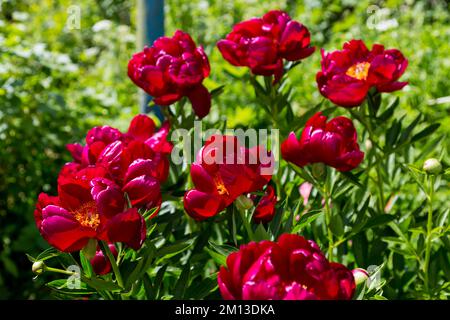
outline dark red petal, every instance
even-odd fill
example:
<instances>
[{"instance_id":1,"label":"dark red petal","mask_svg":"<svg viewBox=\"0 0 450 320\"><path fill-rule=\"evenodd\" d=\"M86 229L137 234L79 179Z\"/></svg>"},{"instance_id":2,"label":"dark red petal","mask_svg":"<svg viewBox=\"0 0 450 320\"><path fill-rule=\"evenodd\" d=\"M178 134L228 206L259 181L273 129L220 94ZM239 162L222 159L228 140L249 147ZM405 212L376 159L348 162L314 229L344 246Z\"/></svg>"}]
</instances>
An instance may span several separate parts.
<instances>
[{"instance_id":1,"label":"dark red petal","mask_svg":"<svg viewBox=\"0 0 450 320\"><path fill-rule=\"evenodd\" d=\"M96 234L95 230L81 226L75 219L66 209L53 205L49 205L44 208L42 212L42 221L40 231L43 237L53 246L59 250L65 252L71 252L81 250L87 243L90 238L94 238Z\"/></svg>"},{"instance_id":2,"label":"dark red petal","mask_svg":"<svg viewBox=\"0 0 450 320\"><path fill-rule=\"evenodd\" d=\"M155 207L160 201L161 197L159 181L153 177L146 175L142 175L131 180L122 188L123 192L126 192L133 206L145 206L149 208Z\"/></svg>"},{"instance_id":3,"label":"dark red petal","mask_svg":"<svg viewBox=\"0 0 450 320\"><path fill-rule=\"evenodd\" d=\"M142 114L135 116L131 122L128 130L128 134L134 138L140 140L144 141L152 136L155 130L155 126L154 122L151 118L146 115Z\"/></svg>"},{"instance_id":4,"label":"dark red petal","mask_svg":"<svg viewBox=\"0 0 450 320\"><path fill-rule=\"evenodd\" d=\"M116 215L109 221L106 227L107 233L108 238L110 242L122 242L135 250L140 249L146 237L146 227L144 218L139 214L137 208L131 208L124 212Z\"/></svg>"},{"instance_id":5,"label":"dark red petal","mask_svg":"<svg viewBox=\"0 0 450 320\"><path fill-rule=\"evenodd\" d=\"M184 207L187 213L193 218L198 221L202 221L215 215L224 209L223 201L217 196L213 194L202 192L194 189L187 192L184 197Z\"/></svg>"},{"instance_id":6,"label":"dark red petal","mask_svg":"<svg viewBox=\"0 0 450 320\"><path fill-rule=\"evenodd\" d=\"M42 211L46 206L50 205L54 205L59 206L59 198L55 196L49 196L48 194L44 193L40 193L37 200L36 207L34 211L34 216L36 224L38 229L40 229L41 224L42 220Z\"/></svg>"},{"instance_id":7,"label":"dark red petal","mask_svg":"<svg viewBox=\"0 0 450 320\"><path fill-rule=\"evenodd\" d=\"M125 200L124 195L117 184L107 179L101 178L96 178L91 181L92 188L91 193L93 198L96 203L98 212L102 216L109 218L123 211L125 206Z\"/></svg>"},{"instance_id":8,"label":"dark red petal","mask_svg":"<svg viewBox=\"0 0 450 320\"><path fill-rule=\"evenodd\" d=\"M169 133L170 127L170 123L166 120L162 125L160 129L154 135L148 139L147 139L145 143L155 152L160 152L164 154L172 153L171 152L173 148L173 147L172 143L167 140Z\"/></svg>"},{"instance_id":9,"label":"dark red petal","mask_svg":"<svg viewBox=\"0 0 450 320\"><path fill-rule=\"evenodd\" d=\"M320 71L316 78L321 94L337 105L345 107L355 107L362 104L366 97L370 87L365 81L355 80L351 80L349 76L343 75L335 76L331 79L326 79Z\"/></svg>"},{"instance_id":10,"label":"dark red petal","mask_svg":"<svg viewBox=\"0 0 450 320\"><path fill-rule=\"evenodd\" d=\"M391 92L395 91L400 90L407 85L408 85L408 82L393 82L389 83L380 85L376 85L377 91L382 92Z\"/></svg>"},{"instance_id":11,"label":"dark red petal","mask_svg":"<svg viewBox=\"0 0 450 320\"><path fill-rule=\"evenodd\" d=\"M159 105L164 106L170 105L181 99L182 95L180 93L176 92L172 92L170 93L166 93L162 95L158 96L154 96L154 100L155 104Z\"/></svg>"},{"instance_id":12,"label":"dark red petal","mask_svg":"<svg viewBox=\"0 0 450 320\"><path fill-rule=\"evenodd\" d=\"M111 264L108 258L104 256L103 252L100 250L98 250L95 255L90 261L94 271L97 275L103 275L107 274L112 271L111 270ZM116 259L118 255L118 254L117 250L114 244L109 244L108 246L111 252Z\"/></svg>"},{"instance_id":13,"label":"dark red petal","mask_svg":"<svg viewBox=\"0 0 450 320\"><path fill-rule=\"evenodd\" d=\"M211 97L209 92L206 87L201 84L189 91L188 96L193 108L196 115L201 119L205 117L209 113L211 106Z\"/></svg>"},{"instance_id":14,"label":"dark red petal","mask_svg":"<svg viewBox=\"0 0 450 320\"><path fill-rule=\"evenodd\" d=\"M217 44L217 46L223 57L226 60L231 64L235 66L243 66L244 64L239 56L237 55L238 45L232 41L228 40L224 39L226 40L220 40Z\"/></svg>"},{"instance_id":15,"label":"dark red petal","mask_svg":"<svg viewBox=\"0 0 450 320\"><path fill-rule=\"evenodd\" d=\"M302 147L297 138L294 132L291 132L286 140L283 141L281 145L281 152L282 156L285 160L293 163L301 167L305 166L308 162L305 157L303 157Z\"/></svg>"},{"instance_id":16,"label":"dark red petal","mask_svg":"<svg viewBox=\"0 0 450 320\"><path fill-rule=\"evenodd\" d=\"M75 144L68 144L66 145L66 149L70 152L75 162L80 163L81 163L82 157L82 155L84 148L83 146L77 143L73 143Z\"/></svg>"}]
</instances>

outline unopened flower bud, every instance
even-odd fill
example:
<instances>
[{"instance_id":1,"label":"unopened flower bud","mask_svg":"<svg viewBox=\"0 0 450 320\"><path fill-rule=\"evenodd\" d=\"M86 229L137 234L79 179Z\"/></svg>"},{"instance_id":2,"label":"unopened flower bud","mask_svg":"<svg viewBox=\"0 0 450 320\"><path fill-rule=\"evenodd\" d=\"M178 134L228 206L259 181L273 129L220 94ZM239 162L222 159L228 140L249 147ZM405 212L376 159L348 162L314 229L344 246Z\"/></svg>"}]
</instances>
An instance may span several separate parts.
<instances>
[{"instance_id":1,"label":"unopened flower bud","mask_svg":"<svg viewBox=\"0 0 450 320\"><path fill-rule=\"evenodd\" d=\"M253 207L254 204L252 200L246 196L244 195L240 195L240 196L236 198L235 203L238 209L243 210L247 210Z\"/></svg>"},{"instance_id":2,"label":"unopened flower bud","mask_svg":"<svg viewBox=\"0 0 450 320\"><path fill-rule=\"evenodd\" d=\"M440 161L434 158L429 158L431 159L428 159L424 162L423 169L426 173L431 174L438 174L441 172L442 168Z\"/></svg>"},{"instance_id":3,"label":"unopened flower bud","mask_svg":"<svg viewBox=\"0 0 450 320\"><path fill-rule=\"evenodd\" d=\"M366 281L369 277L369 276L368 272L364 269L360 268L357 268L352 270L352 273L354 277L355 281L355 283L357 286L366 282Z\"/></svg>"},{"instance_id":4,"label":"unopened flower bud","mask_svg":"<svg viewBox=\"0 0 450 320\"><path fill-rule=\"evenodd\" d=\"M326 172L326 168L324 163L314 163L312 166L312 175L317 179L322 180L323 177L324 179Z\"/></svg>"},{"instance_id":5,"label":"unopened flower bud","mask_svg":"<svg viewBox=\"0 0 450 320\"><path fill-rule=\"evenodd\" d=\"M365 144L366 152L370 151L372 149L373 145L371 140L367 139L364 144Z\"/></svg>"},{"instance_id":6,"label":"unopened flower bud","mask_svg":"<svg viewBox=\"0 0 450 320\"><path fill-rule=\"evenodd\" d=\"M93 258L96 254L97 244L98 244L96 239L92 239L91 237L86 245L82 250L83 253L85 257L89 260Z\"/></svg>"},{"instance_id":7,"label":"unopened flower bud","mask_svg":"<svg viewBox=\"0 0 450 320\"><path fill-rule=\"evenodd\" d=\"M32 272L39 275L40 274L41 274L45 271L45 267L46 267L43 261L37 261L33 263L32 268Z\"/></svg>"}]
</instances>

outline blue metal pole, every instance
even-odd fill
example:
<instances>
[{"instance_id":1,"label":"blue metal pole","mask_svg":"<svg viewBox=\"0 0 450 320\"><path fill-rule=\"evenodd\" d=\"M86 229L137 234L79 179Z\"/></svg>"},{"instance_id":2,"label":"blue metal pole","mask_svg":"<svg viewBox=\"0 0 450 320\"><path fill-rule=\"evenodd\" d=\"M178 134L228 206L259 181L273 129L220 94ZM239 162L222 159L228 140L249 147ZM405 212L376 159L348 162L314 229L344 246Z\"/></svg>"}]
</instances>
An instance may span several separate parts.
<instances>
[{"instance_id":1,"label":"blue metal pole","mask_svg":"<svg viewBox=\"0 0 450 320\"><path fill-rule=\"evenodd\" d=\"M149 46L159 37L164 36L164 0L138 0L138 22L137 26L138 32L138 42L139 50L142 50L145 45ZM150 111L148 105L151 100L150 96L144 93L141 93L140 98L140 108L141 112L146 113ZM160 120L164 119L160 108L159 106L151 108L151 110Z\"/></svg>"}]
</instances>

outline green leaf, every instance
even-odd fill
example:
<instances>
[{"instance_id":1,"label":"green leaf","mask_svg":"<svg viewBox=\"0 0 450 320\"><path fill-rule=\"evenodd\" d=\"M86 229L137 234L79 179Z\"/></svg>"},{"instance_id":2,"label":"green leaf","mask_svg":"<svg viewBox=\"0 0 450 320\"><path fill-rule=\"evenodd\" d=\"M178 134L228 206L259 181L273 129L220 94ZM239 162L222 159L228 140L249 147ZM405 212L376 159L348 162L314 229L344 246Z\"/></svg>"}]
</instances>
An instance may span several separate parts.
<instances>
[{"instance_id":1,"label":"green leaf","mask_svg":"<svg viewBox=\"0 0 450 320\"><path fill-rule=\"evenodd\" d=\"M237 251L239 250L235 247L234 247L227 245L219 245L213 242L214 241L209 241L210 248L222 255L226 257L230 254Z\"/></svg>"},{"instance_id":2,"label":"green leaf","mask_svg":"<svg viewBox=\"0 0 450 320\"><path fill-rule=\"evenodd\" d=\"M254 233L254 237L255 237L254 241L270 240L271 238L269 234L264 227L262 223L258 225Z\"/></svg>"},{"instance_id":3,"label":"green leaf","mask_svg":"<svg viewBox=\"0 0 450 320\"><path fill-rule=\"evenodd\" d=\"M358 177L362 172L359 173L358 176L348 171L346 172L338 172L347 179L347 181L348 181L357 186L361 188L364 186L360 183Z\"/></svg>"},{"instance_id":4,"label":"green leaf","mask_svg":"<svg viewBox=\"0 0 450 320\"><path fill-rule=\"evenodd\" d=\"M392 102L386 109L378 118L379 121L380 119L380 122L384 122L388 120L393 114L399 103L399 97L396 97L396 99L392 101Z\"/></svg>"},{"instance_id":5,"label":"green leaf","mask_svg":"<svg viewBox=\"0 0 450 320\"><path fill-rule=\"evenodd\" d=\"M301 216L299 221L294 227L292 230L292 233L298 233L300 232L318 218L323 212L322 210L311 210Z\"/></svg>"},{"instance_id":6,"label":"green leaf","mask_svg":"<svg viewBox=\"0 0 450 320\"><path fill-rule=\"evenodd\" d=\"M419 114L411 123L409 126L404 129L399 139L397 144L399 145L405 142L409 137L411 133L417 125L419 122L422 116L422 114Z\"/></svg>"},{"instance_id":7,"label":"green leaf","mask_svg":"<svg viewBox=\"0 0 450 320\"><path fill-rule=\"evenodd\" d=\"M211 257L216 263L222 266L225 266L226 264L226 256L219 253L207 247L204 248L204 249Z\"/></svg>"},{"instance_id":8,"label":"green leaf","mask_svg":"<svg viewBox=\"0 0 450 320\"><path fill-rule=\"evenodd\" d=\"M62 293L72 295L87 295L92 294L97 292L91 288L88 287L86 283L80 281L80 288L78 289L70 289L67 287L68 283L67 279L57 279L59 280L54 280L46 284L46 286L60 293Z\"/></svg>"},{"instance_id":9,"label":"green leaf","mask_svg":"<svg viewBox=\"0 0 450 320\"><path fill-rule=\"evenodd\" d=\"M128 277L125 286L128 290L138 278L139 280L151 265L156 252L156 247L151 242L147 240L144 248L140 250L141 258L133 270Z\"/></svg>"},{"instance_id":10,"label":"green leaf","mask_svg":"<svg viewBox=\"0 0 450 320\"><path fill-rule=\"evenodd\" d=\"M331 219L330 228L333 234L339 237L343 235L344 233L344 225L342 217L338 214L336 214L331 217Z\"/></svg>"},{"instance_id":11,"label":"green leaf","mask_svg":"<svg viewBox=\"0 0 450 320\"><path fill-rule=\"evenodd\" d=\"M166 264L159 268L157 272L155 277L154 284L153 288L154 288L156 293L155 296L155 300L157 297L160 293L160 291L162 284L165 272L166 272L168 265Z\"/></svg>"},{"instance_id":12,"label":"green leaf","mask_svg":"<svg viewBox=\"0 0 450 320\"><path fill-rule=\"evenodd\" d=\"M190 271L190 265L188 262L183 268L183 269L174 289L174 299L180 299L184 298L184 293L186 289L187 285L189 281Z\"/></svg>"},{"instance_id":13,"label":"green leaf","mask_svg":"<svg viewBox=\"0 0 450 320\"><path fill-rule=\"evenodd\" d=\"M87 259L82 251L82 249L79 253L81 265L83 270L88 278L91 278L94 274L92 266L89 260Z\"/></svg>"},{"instance_id":14,"label":"green leaf","mask_svg":"<svg viewBox=\"0 0 450 320\"><path fill-rule=\"evenodd\" d=\"M203 299L208 295L216 290L218 286L217 279L217 274L214 274L200 281L194 279L191 284L186 290L185 296L196 300Z\"/></svg>"},{"instance_id":15,"label":"green leaf","mask_svg":"<svg viewBox=\"0 0 450 320\"><path fill-rule=\"evenodd\" d=\"M398 119L395 119L391 127L387 130L386 135L386 147L391 150L397 140L400 132L401 130L401 120L399 121L396 120Z\"/></svg>"},{"instance_id":16,"label":"green leaf","mask_svg":"<svg viewBox=\"0 0 450 320\"><path fill-rule=\"evenodd\" d=\"M103 280L99 278L88 278L82 275L81 277L82 281L98 291L118 291L122 290L120 286L117 284L111 281Z\"/></svg>"},{"instance_id":17,"label":"green leaf","mask_svg":"<svg viewBox=\"0 0 450 320\"><path fill-rule=\"evenodd\" d=\"M380 226L387 224L392 221L395 220L395 216L388 214L382 214L374 216L370 218L369 218L363 229L365 230Z\"/></svg>"},{"instance_id":18,"label":"green leaf","mask_svg":"<svg viewBox=\"0 0 450 320\"><path fill-rule=\"evenodd\" d=\"M210 95L212 99L216 97L217 97L224 92L225 85L221 85L221 86L215 88L210 91Z\"/></svg>"},{"instance_id":19,"label":"green leaf","mask_svg":"<svg viewBox=\"0 0 450 320\"><path fill-rule=\"evenodd\" d=\"M45 250L40 254L36 257L36 261L44 261L52 258L61 255L61 252L57 251L55 248L51 247Z\"/></svg>"},{"instance_id":20,"label":"green leaf","mask_svg":"<svg viewBox=\"0 0 450 320\"><path fill-rule=\"evenodd\" d=\"M181 240L175 243L165 246L161 248L156 252L155 257L157 260L156 265L160 264L161 262L179 254L187 250L193 244L194 240L195 239L188 238L190 239Z\"/></svg>"},{"instance_id":21,"label":"green leaf","mask_svg":"<svg viewBox=\"0 0 450 320\"><path fill-rule=\"evenodd\" d=\"M440 126L440 125L441 124L438 123L430 125L418 133L414 135L411 139L411 143L418 141L430 135L436 131Z\"/></svg>"}]
</instances>

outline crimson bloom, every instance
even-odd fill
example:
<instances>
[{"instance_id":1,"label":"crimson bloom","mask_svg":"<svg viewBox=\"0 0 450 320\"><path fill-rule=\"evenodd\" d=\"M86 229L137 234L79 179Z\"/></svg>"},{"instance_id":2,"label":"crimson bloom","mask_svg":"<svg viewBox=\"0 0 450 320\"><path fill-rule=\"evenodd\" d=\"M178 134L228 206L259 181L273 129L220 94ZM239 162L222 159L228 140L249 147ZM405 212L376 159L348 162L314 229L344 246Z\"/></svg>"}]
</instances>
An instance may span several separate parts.
<instances>
[{"instance_id":1,"label":"crimson bloom","mask_svg":"<svg viewBox=\"0 0 450 320\"><path fill-rule=\"evenodd\" d=\"M365 99L370 89L373 87L379 92L391 92L401 89L409 83L398 81L407 67L408 61L399 50L395 49L384 50L384 46L378 44L374 44L370 52L362 40L352 40L343 44L343 50L326 53L322 49L322 70L317 73L316 80L321 94L337 105L345 107L355 107L361 105Z\"/></svg>"},{"instance_id":2,"label":"crimson bloom","mask_svg":"<svg viewBox=\"0 0 450 320\"><path fill-rule=\"evenodd\" d=\"M167 178L169 166L167 154L171 152L172 146L167 140L169 124L165 123L157 132L153 120L145 115L138 115L132 120L127 132L123 133L116 129L108 126L96 127L87 132L86 145L72 144L67 146L74 159L63 167L58 178L58 196L54 197L41 193L39 197L34 214L37 227L42 235L49 243L60 251L69 252L80 250L88 243L90 238L110 242L122 242L136 250L140 248L146 236L145 220L138 210L159 207L161 203L160 183L164 182Z\"/></svg>"},{"instance_id":3,"label":"crimson bloom","mask_svg":"<svg viewBox=\"0 0 450 320\"><path fill-rule=\"evenodd\" d=\"M351 120L341 116L334 118L327 122L327 117L318 112L308 120L299 140L296 137L295 133L291 132L286 140L282 142L281 149L282 157L287 161L291 162L301 167L313 163L324 163L341 171L348 171L357 167L363 159L364 154L359 148L356 131Z\"/></svg>"},{"instance_id":4,"label":"crimson bloom","mask_svg":"<svg viewBox=\"0 0 450 320\"><path fill-rule=\"evenodd\" d=\"M151 208L159 206L161 202L160 185L167 179L169 171L169 163L166 155L172 151L172 144L167 141L169 130L169 123L165 122L159 130L155 131L155 125L152 119L145 115L138 115L133 118L126 133L122 133L118 130L108 126L96 127L89 131L86 138L86 145L73 144L67 146L74 159L70 166L75 171L91 166L104 168L107 172L106 177L122 187L122 192L126 192L133 206Z\"/></svg>"},{"instance_id":5,"label":"crimson bloom","mask_svg":"<svg viewBox=\"0 0 450 320\"><path fill-rule=\"evenodd\" d=\"M315 242L294 234L282 234L277 242L268 241L252 242L246 245L242 245L238 251L230 254L227 259L227 267L222 266L218 275L219 290L223 298L229 300L348 300L352 298L355 291L355 281L351 271L341 264L328 261Z\"/></svg>"},{"instance_id":6,"label":"crimson bloom","mask_svg":"<svg viewBox=\"0 0 450 320\"><path fill-rule=\"evenodd\" d=\"M53 246L62 252L73 252L81 249L88 243L89 239L94 239L112 242L122 242L136 250L140 248L145 238L146 232L145 221L135 208L126 209L125 197L119 186L113 182L103 177L106 172L103 168L89 167L76 172L67 166L61 173L58 179L58 198L52 197L45 194L40 194L35 212L35 220L41 235Z\"/></svg>"},{"instance_id":7,"label":"crimson bloom","mask_svg":"<svg viewBox=\"0 0 450 320\"><path fill-rule=\"evenodd\" d=\"M104 256L103 252L101 250L97 250L94 257L90 260L93 270L97 275L104 275L110 273L112 268L110 262L108 258ZM116 259L118 255L118 254L117 250L114 244L109 244L108 246L111 252Z\"/></svg>"},{"instance_id":8,"label":"crimson bloom","mask_svg":"<svg viewBox=\"0 0 450 320\"><path fill-rule=\"evenodd\" d=\"M265 191L265 193L261 198L253 214L253 221L256 223L265 223L270 222L273 218L275 214L275 207L277 202L277 198L274 187L270 185L268 185Z\"/></svg>"},{"instance_id":9,"label":"crimson bloom","mask_svg":"<svg viewBox=\"0 0 450 320\"><path fill-rule=\"evenodd\" d=\"M184 208L189 215L196 220L199 221L212 217L227 207L235 201L238 196L260 190L270 181L272 174L272 169L273 157L262 147L258 146L248 149L240 145L236 137L232 136L213 135L200 150L195 161L191 166L191 177L195 187L194 189L187 191L184 197Z\"/></svg>"},{"instance_id":10,"label":"crimson bloom","mask_svg":"<svg viewBox=\"0 0 450 320\"><path fill-rule=\"evenodd\" d=\"M225 60L235 66L245 66L250 68L253 74L268 76L275 75L275 83L283 76L283 59L290 61L295 61L300 60L309 56L314 52L315 48L310 46L310 34L307 28L299 22L292 20L288 14L282 11L274 10L268 12L261 18L254 18L239 23L234 26L232 32L226 36L226 39L220 40L217 45Z\"/></svg>"},{"instance_id":11,"label":"crimson bloom","mask_svg":"<svg viewBox=\"0 0 450 320\"><path fill-rule=\"evenodd\" d=\"M161 37L156 40L151 47L145 47L143 51L134 54L128 65L128 75L133 82L153 97L156 104L163 105L169 105L179 100L186 95L191 102L195 113L200 119L208 114L211 106L211 97L207 89L203 86L202 81L209 76L210 71L210 67L208 59L202 47L197 47L189 34L179 30L174 33L173 38L167 37Z\"/></svg>"}]
</instances>

